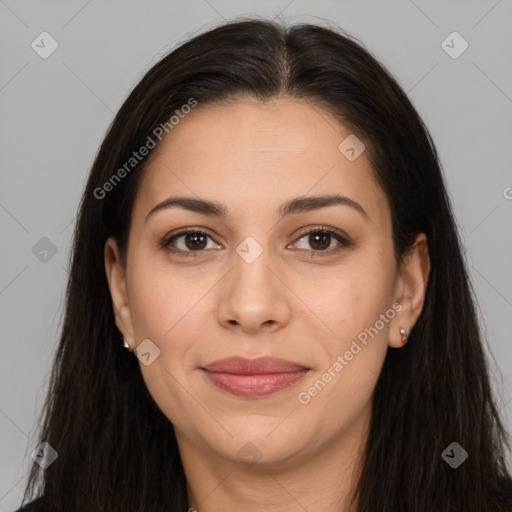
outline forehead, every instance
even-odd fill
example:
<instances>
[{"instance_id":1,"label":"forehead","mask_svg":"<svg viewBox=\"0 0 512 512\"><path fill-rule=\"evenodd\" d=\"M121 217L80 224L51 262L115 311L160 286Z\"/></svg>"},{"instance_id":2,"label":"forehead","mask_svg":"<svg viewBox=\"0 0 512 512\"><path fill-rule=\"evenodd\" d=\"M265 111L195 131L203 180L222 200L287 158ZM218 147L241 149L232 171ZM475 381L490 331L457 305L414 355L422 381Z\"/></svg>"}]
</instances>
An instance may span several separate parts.
<instances>
[{"instance_id":1,"label":"forehead","mask_svg":"<svg viewBox=\"0 0 512 512\"><path fill-rule=\"evenodd\" d=\"M136 209L141 214L147 213L151 208L171 195L185 195L220 200L227 204L228 212L266 210L274 212L284 202L292 197L340 193L360 203L374 221L378 222L389 208L384 194L374 179L373 170L364 151L352 162L338 147L352 132L319 106L302 100L290 98L277 98L263 103L250 99L237 100L224 104L197 106L176 125L151 154L136 200Z\"/></svg>"}]
</instances>

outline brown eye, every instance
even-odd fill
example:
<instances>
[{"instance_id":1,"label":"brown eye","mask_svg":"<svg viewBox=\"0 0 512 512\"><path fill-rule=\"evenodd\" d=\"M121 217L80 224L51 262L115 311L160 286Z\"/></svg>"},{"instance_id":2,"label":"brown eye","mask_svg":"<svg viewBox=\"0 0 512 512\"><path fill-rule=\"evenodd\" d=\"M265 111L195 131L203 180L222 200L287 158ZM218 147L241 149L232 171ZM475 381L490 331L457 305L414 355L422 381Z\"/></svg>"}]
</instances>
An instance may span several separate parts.
<instances>
[{"instance_id":1,"label":"brown eye","mask_svg":"<svg viewBox=\"0 0 512 512\"><path fill-rule=\"evenodd\" d=\"M325 254L319 254L322 253L331 254L351 245L350 241L339 233L333 230L324 228L315 228L315 229L307 231L301 234L300 239L292 245L297 246L304 238L308 247L298 247L298 249L311 253L312 256L321 256Z\"/></svg>"},{"instance_id":2,"label":"brown eye","mask_svg":"<svg viewBox=\"0 0 512 512\"><path fill-rule=\"evenodd\" d=\"M213 240L205 231L191 229L189 230L183 231L163 240L160 244L162 248L174 253L178 253L184 256L195 256L202 252L213 247L208 247L209 240ZM220 248L220 246L214 244L214 248ZM197 254L191 254L193 253L199 253Z\"/></svg>"},{"instance_id":3,"label":"brown eye","mask_svg":"<svg viewBox=\"0 0 512 512\"><path fill-rule=\"evenodd\" d=\"M207 243L207 237L200 233L191 233L184 235L184 240L185 246L189 249L193 250L204 249Z\"/></svg>"},{"instance_id":4,"label":"brown eye","mask_svg":"<svg viewBox=\"0 0 512 512\"><path fill-rule=\"evenodd\" d=\"M327 233L311 233L309 237L308 241L312 248L321 250L328 249L330 245L331 241L331 235Z\"/></svg>"}]
</instances>

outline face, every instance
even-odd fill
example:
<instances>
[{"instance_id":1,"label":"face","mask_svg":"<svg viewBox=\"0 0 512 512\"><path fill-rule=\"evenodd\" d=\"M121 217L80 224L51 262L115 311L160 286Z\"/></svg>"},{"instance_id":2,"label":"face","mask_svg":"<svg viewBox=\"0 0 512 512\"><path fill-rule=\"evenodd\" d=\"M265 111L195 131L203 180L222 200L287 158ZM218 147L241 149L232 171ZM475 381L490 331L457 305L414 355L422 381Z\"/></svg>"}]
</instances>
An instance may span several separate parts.
<instances>
[{"instance_id":1,"label":"face","mask_svg":"<svg viewBox=\"0 0 512 512\"><path fill-rule=\"evenodd\" d=\"M133 207L126 266L121 265L115 239L106 242L105 261L117 324L132 349L143 342L147 365L139 361L144 380L157 405L174 425L181 450L192 449L238 463L251 458L270 464L296 464L363 430L370 417L372 394L388 348L401 346L400 326L410 330L421 311L427 267L420 235L404 266L398 266L393 250L390 210L385 195L374 179L372 169L364 151L353 161L338 146L351 132L319 107L298 99L280 98L263 104L249 99L222 106L198 106L176 126L152 154ZM238 368L233 364L210 372L203 368L221 359L237 356L251 360L263 357L279 358L293 365ZM179 197L190 201L171 204L166 200Z\"/></svg>"}]
</instances>

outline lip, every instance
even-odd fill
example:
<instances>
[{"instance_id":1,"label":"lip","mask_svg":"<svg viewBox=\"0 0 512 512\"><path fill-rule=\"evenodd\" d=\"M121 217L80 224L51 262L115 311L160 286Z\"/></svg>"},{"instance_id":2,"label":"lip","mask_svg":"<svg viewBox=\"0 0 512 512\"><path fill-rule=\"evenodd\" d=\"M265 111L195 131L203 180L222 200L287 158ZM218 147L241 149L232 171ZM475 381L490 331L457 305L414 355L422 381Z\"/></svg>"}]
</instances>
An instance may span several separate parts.
<instances>
[{"instance_id":1,"label":"lip","mask_svg":"<svg viewBox=\"0 0 512 512\"><path fill-rule=\"evenodd\" d=\"M252 360L241 357L230 357L213 362L201 368L212 383L217 387L234 395L248 397L259 397L269 395L293 385L307 374L311 368L282 359L270 357L264 357Z\"/></svg>"},{"instance_id":2,"label":"lip","mask_svg":"<svg viewBox=\"0 0 512 512\"><path fill-rule=\"evenodd\" d=\"M218 372L247 375L293 372L310 368L308 368L302 365L278 358L270 357L262 357L255 359L249 359L237 356L221 359L204 366L203 369L212 372Z\"/></svg>"}]
</instances>

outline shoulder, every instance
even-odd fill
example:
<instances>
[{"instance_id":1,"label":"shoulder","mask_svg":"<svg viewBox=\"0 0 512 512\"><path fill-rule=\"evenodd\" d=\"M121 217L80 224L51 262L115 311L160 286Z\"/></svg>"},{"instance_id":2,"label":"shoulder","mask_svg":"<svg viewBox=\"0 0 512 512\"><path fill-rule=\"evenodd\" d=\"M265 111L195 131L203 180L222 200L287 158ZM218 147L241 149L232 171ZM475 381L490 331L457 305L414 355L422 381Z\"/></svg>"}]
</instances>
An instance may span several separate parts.
<instances>
[{"instance_id":1,"label":"shoulder","mask_svg":"<svg viewBox=\"0 0 512 512\"><path fill-rule=\"evenodd\" d=\"M31 502L26 504L14 512L47 512L47 503L44 496L38 498Z\"/></svg>"}]
</instances>

